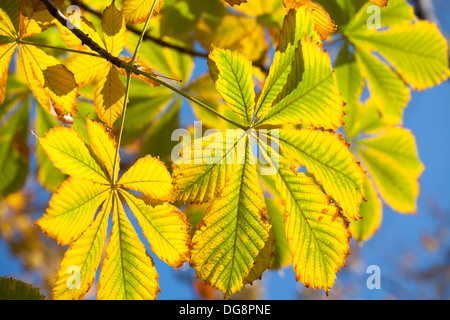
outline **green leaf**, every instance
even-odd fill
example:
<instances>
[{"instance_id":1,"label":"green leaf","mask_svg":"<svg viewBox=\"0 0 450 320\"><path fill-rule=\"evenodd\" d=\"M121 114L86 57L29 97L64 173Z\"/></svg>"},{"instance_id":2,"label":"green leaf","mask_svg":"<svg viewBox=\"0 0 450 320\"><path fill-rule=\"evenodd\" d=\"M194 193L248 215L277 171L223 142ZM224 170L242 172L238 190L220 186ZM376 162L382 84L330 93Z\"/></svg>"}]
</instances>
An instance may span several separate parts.
<instances>
[{"instance_id":1,"label":"green leaf","mask_svg":"<svg viewBox=\"0 0 450 320\"><path fill-rule=\"evenodd\" d=\"M359 49L356 53L356 57L359 65L364 75L368 82L368 88L374 103L381 116L383 123L389 125L402 124L402 119L403 111L410 99L410 92L407 86L399 76L387 66L370 54Z\"/></svg>"},{"instance_id":2,"label":"green leaf","mask_svg":"<svg viewBox=\"0 0 450 320\"><path fill-rule=\"evenodd\" d=\"M0 299L3 300L43 300L45 299L44 295L40 294L39 290L38 288L34 288L30 285L21 281L10 278L0 277Z\"/></svg>"},{"instance_id":3,"label":"green leaf","mask_svg":"<svg viewBox=\"0 0 450 320\"><path fill-rule=\"evenodd\" d=\"M113 199L114 204L113 211L113 225L109 242L107 247L105 260L102 266L100 278L98 284L98 299L105 300L141 300L156 299L158 292L160 291L158 283L158 276L152 259L147 252L127 217L122 205L116 194Z\"/></svg>"},{"instance_id":4,"label":"green leaf","mask_svg":"<svg viewBox=\"0 0 450 320\"><path fill-rule=\"evenodd\" d=\"M38 168L37 176L41 184L48 190L55 191L60 184L68 177L60 172L52 163L43 149L40 144L37 144L36 149ZM37 107L36 126L36 132L38 136L41 136L54 127L60 126L59 122L52 116L47 112L38 103Z\"/></svg>"},{"instance_id":5,"label":"green leaf","mask_svg":"<svg viewBox=\"0 0 450 320\"><path fill-rule=\"evenodd\" d=\"M357 140L356 150L363 160L385 201L395 210L404 213L415 213L416 209L416 203L419 192L418 180L424 168L418 157L416 145L414 137L411 132L403 128L398 128L394 127L380 132L375 136Z\"/></svg>"},{"instance_id":6,"label":"green leaf","mask_svg":"<svg viewBox=\"0 0 450 320\"><path fill-rule=\"evenodd\" d=\"M448 49L447 41L442 35L436 25L426 21L420 21L414 24L404 24L390 28L389 30L381 32L364 28L357 32L347 34L351 41L354 42L357 48L363 48L367 52L376 51L382 55L387 61L391 63L401 77L415 89L420 90L426 89L440 83L448 78L449 72L447 53Z\"/></svg>"},{"instance_id":7,"label":"green leaf","mask_svg":"<svg viewBox=\"0 0 450 320\"><path fill-rule=\"evenodd\" d=\"M24 100L18 98L5 103L6 108L9 104L12 107L9 113L5 115L1 121L0 134L0 197L3 197L20 189L26 181L29 166L27 138L28 130L28 97Z\"/></svg>"},{"instance_id":8,"label":"green leaf","mask_svg":"<svg viewBox=\"0 0 450 320\"><path fill-rule=\"evenodd\" d=\"M282 99L261 115L261 118L256 125L265 124L277 125L288 124L302 124L308 126L336 129L342 125L342 120L344 109L344 105L331 64L329 55L321 49L319 44L313 42L311 38L303 38L296 51L294 63L291 75L292 82L288 80L287 88L287 93L283 92Z\"/></svg>"},{"instance_id":9,"label":"green leaf","mask_svg":"<svg viewBox=\"0 0 450 320\"><path fill-rule=\"evenodd\" d=\"M361 71L357 63L354 53L350 52L348 44L346 42L341 49L336 60L335 70L338 86L342 94L343 99L345 100L347 104L354 103L359 100L364 88L364 79L362 75ZM346 115L350 113L346 105L345 111Z\"/></svg>"},{"instance_id":10,"label":"green leaf","mask_svg":"<svg viewBox=\"0 0 450 320\"><path fill-rule=\"evenodd\" d=\"M253 78L252 65L250 61L246 59L244 55L239 53L214 47L209 56L208 65L217 90L220 94L226 103L240 118L244 123L248 125L252 122L255 102L255 96Z\"/></svg>"},{"instance_id":11,"label":"green leaf","mask_svg":"<svg viewBox=\"0 0 450 320\"><path fill-rule=\"evenodd\" d=\"M360 215L362 219L357 221L352 222L349 229L356 240L361 242L369 240L378 230L381 225L383 212L383 207L382 203L377 194L371 181L366 177L364 184L365 195L366 201L362 202L360 206Z\"/></svg>"},{"instance_id":12,"label":"green leaf","mask_svg":"<svg viewBox=\"0 0 450 320\"><path fill-rule=\"evenodd\" d=\"M301 7L298 11L292 10L286 15L281 33L278 47L273 58L273 62L256 106L256 116L261 109L261 114L265 114L272 105L280 100L287 93L281 94L288 81L294 82L295 80L290 74L301 79L303 70L299 70L300 74L293 72L292 68L297 67L297 64L293 65L296 55L296 51L300 41L304 36L311 37L316 41L321 41L314 29L314 24L310 12ZM289 87L292 88L299 83L291 83Z\"/></svg>"}]
</instances>

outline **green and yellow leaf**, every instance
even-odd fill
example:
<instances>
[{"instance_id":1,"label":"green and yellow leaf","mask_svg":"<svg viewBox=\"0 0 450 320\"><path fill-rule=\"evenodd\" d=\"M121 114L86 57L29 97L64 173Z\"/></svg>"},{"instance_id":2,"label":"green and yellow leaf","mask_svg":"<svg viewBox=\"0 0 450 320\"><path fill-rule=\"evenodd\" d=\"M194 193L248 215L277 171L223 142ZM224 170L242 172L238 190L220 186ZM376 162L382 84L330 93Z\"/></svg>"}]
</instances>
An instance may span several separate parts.
<instances>
[{"instance_id":1,"label":"green and yellow leaf","mask_svg":"<svg viewBox=\"0 0 450 320\"><path fill-rule=\"evenodd\" d=\"M246 125L252 123L255 101L255 96L253 79L252 64L244 55L234 51L226 50L214 47L209 56L208 65L217 90L220 94L226 103L239 117Z\"/></svg>"},{"instance_id":2,"label":"green and yellow leaf","mask_svg":"<svg viewBox=\"0 0 450 320\"><path fill-rule=\"evenodd\" d=\"M181 266L189 260L190 250L190 226L186 216L176 207L167 203L153 207L140 198L125 191L121 191L121 194L125 199L141 227L145 237L149 242L152 250L158 257L169 265L177 268Z\"/></svg>"},{"instance_id":3,"label":"green and yellow leaf","mask_svg":"<svg viewBox=\"0 0 450 320\"><path fill-rule=\"evenodd\" d=\"M300 130L280 130L280 151L282 155L306 167L309 173L312 173L320 185L324 188L325 192L333 198L343 210L344 214L350 219L355 220L359 219L358 207L364 196L363 184L364 180L364 173L341 136L325 131L318 131L310 129L302 129Z\"/></svg>"},{"instance_id":4,"label":"green and yellow leaf","mask_svg":"<svg viewBox=\"0 0 450 320\"><path fill-rule=\"evenodd\" d=\"M65 245L70 244L80 236L89 226L92 222L99 206L104 202L108 195L109 186L95 183L88 180L77 180L72 178L68 178L63 182L53 194L46 212L40 219L35 222L49 236L57 240L58 244Z\"/></svg>"},{"instance_id":5,"label":"green and yellow leaf","mask_svg":"<svg viewBox=\"0 0 450 320\"><path fill-rule=\"evenodd\" d=\"M39 141L42 147L47 154L54 165L64 173L78 179L82 179L109 185L110 183L107 174L95 158L93 157L85 143L76 132L71 129L62 127L56 127L47 132L43 137L39 138Z\"/></svg>"},{"instance_id":6,"label":"green and yellow leaf","mask_svg":"<svg viewBox=\"0 0 450 320\"><path fill-rule=\"evenodd\" d=\"M167 200L171 199L173 191L172 180L169 172L163 162L156 158L151 157L149 154L148 156L141 158L130 168L123 175L118 182L121 187L137 191L152 199Z\"/></svg>"},{"instance_id":7,"label":"green and yellow leaf","mask_svg":"<svg viewBox=\"0 0 450 320\"><path fill-rule=\"evenodd\" d=\"M383 206L378 196L370 179L366 177L364 184L365 195L366 201L362 202L360 206L360 213L361 219L357 221L352 222L349 228L353 236L356 240L361 242L366 241L372 237L377 231L381 225L382 219Z\"/></svg>"},{"instance_id":8,"label":"green and yellow leaf","mask_svg":"<svg viewBox=\"0 0 450 320\"><path fill-rule=\"evenodd\" d=\"M257 256L264 247L269 237L270 225L267 215L263 196L256 173L256 166L249 163L250 152L246 143L246 156L245 163L237 166L236 171L230 176L230 180L208 209L206 214L198 225L192 241L191 264L197 271L198 276L210 283L218 289L226 296L233 294L241 288L253 265Z\"/></svg>"},{"instance_id":9,"label":"green and yellow leaf","mask_svg":"<svg viewBox=\"0 0 450 320\"><path fill-rule=\"evenodd\" d=\"M126 0L121 10L123 16L127 23L132 24L137 24L145 22L147 18L150 13L154 0ZM159 12L161 8L164 4L164 0L155 0L157 1L153 15Z\"/></svg>"},{"instance_id":10,"label":"green and yellow leaf","mask_svg":"<svg viewBox=\"0 0 450 320\"><path fill-rule=\"evenodd\" d=\"M87 229L70 247L66 252L61 262L58 273L52 293L52 298L56 300L82 299L95 281L95 275L100 262L107 234L108 222L108 218L113 206L113 195L111 192L104 203L102 208L92 224Z\"/></svg>"},{"instance_id":11,"label":"green and yellow leaf","mask_svg":"<svg viewBox=\"0 0 450 320\"><path fill-rule=\"evenodd\" d=\"M356 150L363 160L380 193L384 199L393 209L402 213L415 213L416 209L416 203L419 192L418 180L424 168L418 157L414 136L406 129L394 127L381 132L373 137L357 141Z\"/></svg>"},{"instance_id":12,"label":"green and yellow leaf","mask_svg":"<svg viewBox=\"0 0 450 320\"><path fill-rule=\"evenodd\" d=\"M276 178L276 185L285 208L284 214L285 220L285 230L293 259L293 267L296 274L296 279L302 282L305 286L324 290L328 293L336 278L335 274L341 266L345 266L345 259L349 252L350 233L347 228L346 222L339 212L339 208L333 204L330 197L323 193L319 186L315 184L314 180L303 174L280 168Z\"/></svg>"},{"instance_id":13,"label":"green and yellow leaf","mask_svg":"<svg viewBox=\"0 0 450 320\"><path fill-rule=\"evenodd\" d=\"M113 225L109 242L106 249L105 260L102 265L100 278L97 287L97 298L101 300L155 300L159 291L158 276L152 258L150 257L128 218L116 193L113 198L114 203L113 210Z\"/></svg>"}]
</instances>

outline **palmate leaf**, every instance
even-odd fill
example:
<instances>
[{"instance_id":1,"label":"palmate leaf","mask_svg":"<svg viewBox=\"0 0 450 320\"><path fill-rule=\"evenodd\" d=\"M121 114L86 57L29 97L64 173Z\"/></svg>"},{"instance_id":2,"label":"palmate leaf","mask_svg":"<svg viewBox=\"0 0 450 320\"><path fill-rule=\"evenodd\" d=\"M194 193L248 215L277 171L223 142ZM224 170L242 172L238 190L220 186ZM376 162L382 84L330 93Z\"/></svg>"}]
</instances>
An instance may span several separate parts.
<instances>
[{"instance_id":1,"label":"palmate leaf","mask_svg":"<svg viewBox=\"0 0 450 320\"><path fill-rule=\"evenodd\" d=\"M435 24L425 21L412 22L415 18L411 6L407 4L405 0L393 0L387 7L380 10L382 18L386 10L386 19L383 23L389 25L389 30L382 31L372 30L365 26L367 6L363 6L353 20L342 30L346 36L358 49L371 53L375 51L382 55L395 69L405 82L411 85L413 89L423 90L438 84L448 78L449 72L447 53L448 44Z\"/></svg>"},{"instance_id":2,"label":"palmate leaf","mask_svg":"<svg viewBox=\"0 0 450 320\"><path fill-rule=\"evenodd\" d=\"M51 26L55 20L40 1L36 0L10 1L6 0L0 9L0 33L9 38L10 43L0 45L0 103L4 98L8 67L15 49L19 46L19 54L17 59L19 72L23 74L31 91L42 106L50 113L61 119L65 114L75 115L77 110L77 103L78 87L72 73L54 57L47 54L41 49L31 45L20 43L23 39L41 32ZM59 6L62 1L56 2Z\"/></svg>"},{"instance_id":3,"label":"palmate leaf","mask_svg":"<svg viewBox=\"0 0 450 320\"><path fill-rule=\"evenodd\" d=\"M269 253L274 250L273 239L261 187L256 177L258 166L249 147L256 141L261 152L275 171L267 179L276 181L276 192L285 208L284 234L278 230L276 235L286 238L297 276L305 285L328 291L334 282L336 272L344 265L348 250L350 233L344 218L340 214L340 208L349 219L359 219L358 207L363 197L364 173L340 135L327 131L310 128L265 130L264 125L305 124L319 127L336 128L342 123L343 105L328 55L323 52L309 11L301 7L288 13L274 61L256 107L255 114L250 125L246 123L245 113L240 110L242 126L249 130L235 130L231 137L216 130L202 138L180 144L181 150L173 168L174 190L173 200L188 202L211 202L206 213L197 225L193 238L191 262L198 276L222 291L225 296L235 293L245 284L259 277L264 270L272 264ZM248 95L249 85L239 86L242 77L235 77L233 72L222 72L220 81L225 84L217 87L222 96L244 97ZM217 69L227 68L226 59L220 61L226 65L219 65L216 58L211 75L218 85ZM305 166L312 178L283 168L296 167L301 164ZM279 104L290 98L301 102L281 108ZM211 54L212 58L225 52L230 58L233 53L215 48ZM235 99L224 99L229 109L236 112ZM235 70L243 71L247 68L234 64ZM324 117L317 116L317 110L322 108ZM273 146L272 141L279 146L279 151ZM303 243L306 250L300 250ZM314 95L307 94L316 91Z\"/></svg>"},{"instance_id":4,"label":"palmate leaf","mask_svg":"<svg viewBox=\"0 0 450 320\"><path fill-rule=\"evenodd\" d=\"M159 290L158 275L151 259L124 211L122 202L126 202L136 217L155 254L171 266L179 267L189 259L189 224L185 216L176 208L164 203L171 195L173 191L170 175L162 162L149 156L138 160L117 182L117 174L113 178L115 165L117 173L119 168L119 156L114 164L117 145L114 138L109 132L106 126L87 118L86 123L89 145L71 128L57 127L52 129L39 139L40 144L55 166L70 176L53 195L46 213L36 222L42 230L62 244L70 244L61 264L52 294L53 299L81 299L95 280L95 274L100 262L107 234L107 226L110 213L113 213L113 226L101 272L97 290L99 299L155 299ZM133 194L129 193L126 189L132 190ZM142 196L136 196L140 192Z\"/></svg>"}]
</instances>

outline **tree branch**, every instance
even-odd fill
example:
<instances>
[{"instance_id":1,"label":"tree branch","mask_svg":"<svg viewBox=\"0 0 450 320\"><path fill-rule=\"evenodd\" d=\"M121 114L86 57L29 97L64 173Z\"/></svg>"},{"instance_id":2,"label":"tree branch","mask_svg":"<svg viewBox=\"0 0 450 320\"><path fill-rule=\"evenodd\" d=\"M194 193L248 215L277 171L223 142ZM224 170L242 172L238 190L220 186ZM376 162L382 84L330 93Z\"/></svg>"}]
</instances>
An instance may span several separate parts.
<instances>
[{"instance_id":1,"label":"tree branch","mask_svg":"<svg viewBox=\"0 0 450 320\"><path fill-rule=\"evenodd\" d=\"M175 50L181 53L187 54L194 57L198 57L208 59L208 52L201 52L188 48L176 45L168 42L156 37L152 36L147 33L145 33L143 37L143 41L151 41L156 44L165 47ZM101 18L101 13L79 0L70 0L72 5L75 5L97 17ZM267 74L268 71L262 62L258 61L253 61L253 66L254 66L260 69ZM141 31L134 26L128 25L127 30L137 35L141 35Z\"/></svg>"},{"instance_id":2,"label":"tree branch","mask_svg":"<svg viewBox=\"0 0 450 320\"><path fill-rule=\"evenodd\" d=\"M88 46L92 50L98 53L102 57L113 64L120 68L122 68L125 62L118 58L112 55L95 42L86 34L71 23L59 10L50 0L40 0L46 7L49 13L56 19L65 27L69 29L73 34L81 40L82 44Z\"/></svg>"},{"instance_id":3,"label":"tree branch","mask_svg":"<svg viewBox=\"0 0 450 320\"><path fill-rule=\"evenodd\" d=\"M159 38L154 37L146 33L144 33L143 40L151 41L161 46L170 48L175 50L181 53L184 53L196 57L208 58L208 53L201 52L193 50L189 48L184 47L172 44L163 40ZM75 5L97 17L101 18L101 13L89 6L78 0L70 0L72 5ZM127 30L137 35L141 35L141 31L134 26L128 25Z\"/></svg>"}]
</instances>

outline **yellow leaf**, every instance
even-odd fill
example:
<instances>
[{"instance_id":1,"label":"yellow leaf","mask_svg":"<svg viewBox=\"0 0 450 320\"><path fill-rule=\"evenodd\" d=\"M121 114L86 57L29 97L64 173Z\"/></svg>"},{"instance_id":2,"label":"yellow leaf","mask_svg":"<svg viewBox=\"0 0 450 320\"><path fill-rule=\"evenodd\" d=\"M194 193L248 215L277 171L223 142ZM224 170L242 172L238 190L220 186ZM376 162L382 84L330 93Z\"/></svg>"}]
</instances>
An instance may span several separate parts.
<instances>
[{"instance_id":1,"label":"yellow leaf","mask_svg":"<svg viewBox=\"0 0 450 320\"><path fill-rule=\"evenodd\" d=\"M86 55L80 54L75 56L68 62L67 67L74 75L76 82L79 86L84 87L88 85L98 78L103 74L104 74L104 70L109 68L109 62L102 58L98 58Z\"/></svg>"},{"instance_id":2,"label":"yellow leaf","mask_svg":"<svg viewBox=\"0 0 450 320\"><path fill-rule=\"evenodd\" d=\"M98 208L108 195L107 191L110 190L109 186L95 183L88 180L79 180L68 177L58 188L54 193L49 203L49 206L46 212L36 223L51 237L57 240L59 244L66 245L77 239L87 228L92 222Z\"/></svg>"},{"instance_id":3,"label":"yellow leaf","mask_svg":"<svg viewBox=\"0 0 450 320\"><path fill-rule=\"evenodd\" d=\"M123 175L118 182L121 187L137 191L152 199L166 200L170 200L173 192L172 180L169 172L163 162L156 158L151 157L149 154L148 156L141 158L130 168Z\"/></svg>"},{"instance_id":4,"label":"yellow leaf","mask_svg":"<svg viewBox=\"0 0 450 320\"><path fill-rule=\"evenodd\" d=\"M70 113L73 117L77 112L77 108L78 86L72 73L58 60L37 47L29 45L19 45L19 50L20 56L19 60L25 73L32 71L32 75L27 75L27 79L31 88L36 87L30 78L34 76L35 80L39 87L43 88L46 93L57 105L61 106L66 113Z\"/></svg>"},{"instance_id":5,"label":"yellow leaf","mask_svg":"<svg viewBox=\"0 0 450 320\"><path fill-rule=\"evenodd\" d=\"M336 31L336 26L334 22L329 15L320 5L316 4L309 0L284 0L284 4L288 10L291 9L296 9L302 6L306 7L311 13L315 24L316 29L320 36L322 40L326 40L330 34Z\"/></svg>"},{"instance_id":6,"label":"yellow leaf","mask_svg":"<svg viewBox=\"0 0 450 320\"><path fill-rule=\"evenodd\" d=\"M52 293L52 298L56 300L81 299L95 281L95 274L99 265L107 233L108 221L110 211L111 213L113 197L111 192L104 203L103 207L93 223L89 227L70 247L66 252L61 262L59 270Z\"/></svg>"},{"instance_id":7,"label":"yellow leaf","mask_svg":"<svg viewBox=\"0 0 450 320\"><path fill-rule=\"evenodd\" d=\"M96 89L94 102L98 116L103 121L110 127L113 127L115 122L122 114L124 105L125 91L125 86L119 77L119 73L116 67L110 63L109 63L101 77Z\"/></svg>"},{"instance_id":8,"label":"yellow leaf","mask_svg":"<svg viewBox=\"0 0 450 320\"><path fill-rule=\"evenodd\" d=\"M236 170L230 175L230 179L224 188L208 209L202 221L198 224L192 241L191 264L197 271L198 276L210 283L218 289L226 296L233 294L241 288L256 259L269 237L270 225L268 218L263 196L256 173L256 165L249 163L250 151L246 142L246 157L244 164L235 166Z\"/></svg>"},{"instance_id":9,"label":"yellow leaf","mask_svg":"<svg viewBox=\"0 0 450 320\"><path fill-rule=\"evenodd\" d=\"M279 101L272 106L261 111L261 117L257 124L271 124L275 125L292 124L302 124L307 126L337 129L342 125L342 119L344 112L344 102L342 99L332 67L329 55L321 49L319 45L310 38L304 38L301 40L301 44L296 51L291 73L287 83L283 91L284 98Z\"/></svg>"},{"instance_id":10,"label":"yellow leaf","mask_svg":"<svg viewBox=\"0 0 450 320\"><path fill-rule=\"evenodd\" d=\"M216 198L225 185L230 176L235 172L234 164L235 162L227 161L227 155L230 155L235 146L244 141L244 134L240 135L236 144L214 138L213 135L202 138L196 139L191 143L190 154L182 154L183 163L177 164L173 164L174 194L173 198L182 202L199 203L207 202ZM223 150L219 158L219 150ZM182 150L183 153L188 150ZM208 150L211 152L204 152Z\"/></svg>"},{"instance_id":11,"label":"yellow leaf","mask_svg":"<svg viewBox=\"0 0 450 320\"><path fill-rule=\"evenodd\" d=\"M149 242L152 250L158 257L169 265L177 268L182 266L185 262L189 260L190 252L190 226L186 216L176 207L167 203L153 207L138 197L125 191L121 190L121 194L125 199L141 227L145 237Z\"/></svg>"},{"instance_id":12,"label":"yellow leaf","mask_svg":"<svg viewBox=\"0 0 450 320\"><path fill-rule=\"evenodd\" d=\"M156 299L157 295L160 290L158 284L158 276L152 260L127 217L122 205L120 202L117 193L114 197L113 220L113 225L108 245L106 249L105 259L102 266L100 278L97 287L97 298L101 300L142 300Z\"/></svg>"},{"instance_id":13,"label":"yellow leaf","mask_svg":"<svg viewBox=\"0 0 450 320\"><path fill-rule=\"evenodd\" d=\"M367 51L376 51L382 55L386 60L392 64L396 71L403 79L407 83L417 90L421 90L429 88L440 83L449 77L448 46L447 41L440 32L437 26L427 21L418 21L417 23L409 24L402 24L381 32L364 28L357 32L355 31L348 34L348 36L355 45Z\"/></svg>"},{"instance_id":14,"label":"yellow leaf","mask_svg":"<svg viewBox=\"0 0 450 320\"><path fill-rule=\"evenodd\" d=\"M116 153L117 145L114 135L109 131L109 129L99 122L93 121L90 118L86 117L86 125L88 133L90 138L90 142L95 151L95 153L101 161L105 166L109 174L110 179L112 180L113 174L114 161ZM120 157L118 154L116 162L117 171L116 169L116 180L119 169Z\"/></svg>"},{"instance_id":15,"label":"yellow leaf","mask_svg":"<svg viewBox=\"0 0 450 320\"><path fill-rule=\"evenodd\" d=\"M359 219L358 207L364 196L363 184L364 180L364 172L351 153L346 143L341 136L325 131L319 131L308 129L303 129L299 130L280 130L280 150L281 154L306 167L309 173L312 173L320 185L322 185L326 193L332 197L340 206L347 217L353 220Z\"/></svg>"},{"instance_id":16,"label":"yellow leaf","mask_svg":"<svg viewBox=\"0 0 450 320\"><path fill-rule=\"evenodd\" d=\"M418 180L424 168L423 164L419 161L415 140L411 132L403 128L398 128L394 127L378 133L377 135L358 140L356 147L357 151L363 160L383 198L393 209L402 213L416 213L416 203L419 192L419 187Z\"/></svg>"},{"instance_id":17,"label":"yellow leaf","mask_svg":"<svg viewBox=\"0 0 450 320\"><path fill-rule=\"evenodd\" d=\"M284 214L285 220L285 230L293 260L293 267L296 274L296 279L306 286L310 286L315 289L323 289L328 293L336 278L335 274L341 266L345 266L345 259L349 252L350 234L345 221L339 212L339 208L331 202L331 198L323 193L313 180L303 174L280 168L276 180L276 186L281 196L282 202L285 208Z\"/></svg>"},{"instance_id":18,"label":"yellow leaf","mask_svg":"<svg viewBox=\"0 0 450 320\"><path fill-rule=\"evenodd\" d=\"M45 5L39 0L21 0L21 12L23 16L20 27L21 31L20 33L21 39L35 35L40 33L46 30L53 25L56 20L48 11ZM54 0L52 1L60 10L64 1L64 0Z\"/></svg>"},{"instance_id":19,"label":"yellow leaf","mask_svg":"<svg viewBox=\"0 0 450 320\"><path fill-rule=\"evenodd\" d=\"M70 128L60 127L55 127L48 131L43 137L39 138L39 141L42 147L47 154L54 165L64 173L79 179L90 180L92 181L109 185L110 183L107 175L95 158L91 154L86 145L79 135Z\"/></svg>"},{"instance_id":20,"label":"yellow leaf","mask_svg":"<svg viewBox=\"0 0 450 320\"><path fill-rule=\"evenodd\" d=\"M20 33L20 13L21 1L15 0L2 0L0 4L0 35L8 37L13 38Z\"/></svg>"},{"instance_id":21,"label":"yellow leaf","mask_svg":"<svg viewBox=\"0 0 450 320\"><path fill-rule=\"evenodd\" d=\"M364 76L368 82L368 88L374 103L381 116L383 123L390 125L402 124L403 109L408 105L410 97L410 92L408 88L401 78L392 70L386 65L370 54L362 50L357 50L356 57L359 65L362 70Z\"/></svg>"},{"instance_id":22,"label":"yellow leaf","mask_svg":"<svg viewBox=\"0 0 450 320\"><path fill-rule=\"evenodd\" d=\"M381 7L387 6L389 0L368 0L375 4Z\"/></svg>"},{"instance_id":23,"label":"yellow leaf","mask_svg":"<svg viewBox=\"0 0 450 320\"><path fill-rule=\"evenodd\" d=\"M8 71L9 65L13 56L15 47L16 47L16 43L9 43L1 45L0 46L0 103L1 105L4 101L6 94L6 84L8 75Z\"/></svg>"},{"instance_id":24,"label":"yellow leaf","mask_svg":"<svg viewBox=\"0 0 450 320\"><path fill-rule=\"evenodd\" d=\"M81 40L76 36L75 36L73 32L64 26L57 22L58 31L62 40L70 47L74 49L79 50L93 52L88 46L82 44ZM82 15L78 21L79 23L77 27L87 35L96 43L100 46L104 48L104 44L102 39L98 33L93 23L88 20Z\"/></svg>"},{"instance_id":25,"label":"yellow leaf","mask_svg":"<svg viewBox=\"0 0 450 320\"><path fill-rule=\"evenodd\" d=\"M117 56L121 53L125 44L125 37L126 27L125 22L120 11L116 7L114 1L105 9L102 15L102 29L107 51L112 55Z\"/></svg>"},{"instance_id":26,"label":"yellow leaf","mask_svg":"<svg viewBox=\"0 0 450 320\"><path fill-rule=\"evenodd\" d=\"M239 117L247 125L252 123L255 103L255 97L252 67L252 63L242 54L235 51L225 50L215 47L209 54L208 65L217 90L220 94L226 103Z\"/></svg>"},{"instance_id":27,"label":"yellow leaf","mask_svg":"<svg viewBox=\"0 0 450 320\"><path fill-rule=\"evenodd\" d=\"M126 0L121 10L123 16L127 23L133 24L137 24L145 22L147 18L150 13L154 0ZM153 15L159 12L161 8L164 4L164 0L156 0L157 2Z\"/></svg>"}]
</instances>

